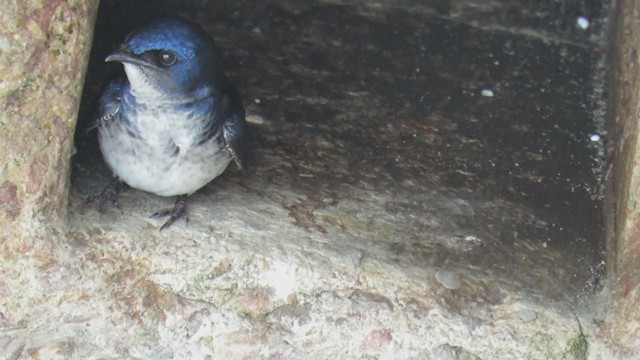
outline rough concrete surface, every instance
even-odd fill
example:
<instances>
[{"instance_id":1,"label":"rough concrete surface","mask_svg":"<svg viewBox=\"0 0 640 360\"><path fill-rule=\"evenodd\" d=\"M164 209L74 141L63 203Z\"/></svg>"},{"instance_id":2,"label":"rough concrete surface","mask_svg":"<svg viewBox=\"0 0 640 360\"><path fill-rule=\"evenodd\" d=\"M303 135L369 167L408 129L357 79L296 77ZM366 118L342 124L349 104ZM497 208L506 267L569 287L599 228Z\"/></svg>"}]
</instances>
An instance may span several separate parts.
<instances>
[{"instance_id":1,"label":"rough concrete surface","mask_svg":"<svg viewBox=\"0 0 640 360\"><path fill-rule=\"evenodd\" d=\"M56 343L56 335L37 337L38 319L53 325L67 323L63 318L76 315L55 301L61 296L75 296L75 284L67 279L68 254L57 246L66 243L64 235L68 200L70 158L82 84L88 59L87 55L90 48L97 5L97 1L3 1L0 16L1 25L0 32L0 358L27 357L30 350Z\"/></svg>"},{"instance_id":2,"label":"rough concrete surface","mask_svg":"<svg viewBox=\"0 0 640 360\"><path fill-rule=\"evenodd\" d=\"M13 233L39 235L48 233L38 228L44 225L59 227L61 223L59 216L66 213L68 192L69 156L72 145L80 96L78 89L83 82L97 4L90 2L38 2L20 3L11 1L4 4L1 18L3 24L0 34L0 94L2 111L0 116L0 146L3 156L0 165L0 233L5 238L12 238ZM5 243L7 252L15 252L19 241Z\"/></svg>"},{"instance_id":3,"label":"rough concrete surface","mask_svg":"<svg viewBox=\"0 0 640 360\"><path fill-rule=\"evenodd\" d=\"M101 5L76 136L69 201L68 237L50 237L55 257L28 271L4 267L0 282L0 344L6 358L281 359L614 359L603 329L600 279L603 275L601 192L603 145L594 135L604 136L602 117L601 33L606 6L581 2L557 9L555 3L526 10L526 2L426 2L419 7L399 2L377 4L285 1L147 2L104 1ZM111 208L101 215L84 199L107 184L110 175L97 152L94 133L84 131L92 119L96 97L106 80L120 69L102 62L106 53L137 25L162 13L178 13L205 26L226 54L227 70L244 95L252 137L251 167L244 174L232 169L190 198L189 223L180 222L163 232L150 214L174 201L132 190L120 195L121 210ZM0 200L13 198L19 188L0 186ZM576 28L577 17L589 17L590 28ZM2 211L11 215L15 202L4 200ZM477 16L479 9L492 17Z\"/></svg>"},{"instance_id":4,"label":"rough concrete surface","mask_svg":"<svg viewBox=\"0 0 640 360\"><path fill-rule=\"evenodd\" d=\"M607 178L610 194L607 213L609 226L608 241L609 246L608 259L612 297L611 336L616 343L633 351L640 351L640 309L637 305L640 301L640 212L636 205L640 196L640 145L638 138L640 115L640 92L640 60L638 56L638 45L640 41L640 27L637 19L640 15L640 4L633 1L621 1L620 6L613 16L615 25L611 34L612 49L611 54L612 71L610 80L612 87L610 106L611 125L616 141L611 142L609 153L611 160Z\"/></svg>"}]
</instances>

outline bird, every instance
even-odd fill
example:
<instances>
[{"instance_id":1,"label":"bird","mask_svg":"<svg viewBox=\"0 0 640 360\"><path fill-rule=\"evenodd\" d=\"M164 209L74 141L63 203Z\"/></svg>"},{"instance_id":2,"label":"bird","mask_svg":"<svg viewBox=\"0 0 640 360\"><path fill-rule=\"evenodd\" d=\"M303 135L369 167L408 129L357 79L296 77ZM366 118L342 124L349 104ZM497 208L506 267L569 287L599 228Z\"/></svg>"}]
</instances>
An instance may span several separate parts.
<instances>
[{"instance_id":1,"label":"bird","mask_svg":"<svg viewBox=\"0 0 640 360\"><path fill-rule=\"evenodd\" d=\"M120 46L106 57L105 62L114 62L123 64L124 72L106 86L98 102L98 117L93 127L98 129L99 147L106 163L113 173L113 179L96 197L100 213L109 201L118 209L118 193L127 186L163 197L177 197L174 206L154 213L151 217L169 217L159 230L165 229L182 217L187 221L187 197L200 189L224 172L232 161L242 170L246 167L247 146L245 112L241 95L225 74L222 64L223 58L213 39L198 25L180 17L169 17L154 21L131 32Z\"/></svg>"}]
</instances>

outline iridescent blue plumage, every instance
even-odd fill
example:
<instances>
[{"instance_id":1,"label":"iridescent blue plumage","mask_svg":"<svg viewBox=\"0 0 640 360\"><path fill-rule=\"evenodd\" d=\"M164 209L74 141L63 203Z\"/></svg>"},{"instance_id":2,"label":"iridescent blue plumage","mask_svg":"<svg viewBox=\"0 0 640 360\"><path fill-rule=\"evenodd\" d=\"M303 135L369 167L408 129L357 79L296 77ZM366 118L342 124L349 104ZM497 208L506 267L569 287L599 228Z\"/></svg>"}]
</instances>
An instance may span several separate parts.
<instances>
[{"instance_id":1,"label":"iridescent blue plumage","mask_svg":"<svg viewBox=\"0 0 640 360\"><path fill-rule=\"evenodd\" d=\"M183 19L172 18L157 21L130 34L118 50L107 57L106 61L117 61L124 65L126 76L115 80L105 90L100 100L99 133L100 148L106 161L116 177L115 183L122 181L135 188L163 196L179 196L173 209L155 214L171 216L161 229L165 228L178 218L186 215L186 196L196 191L222 173L230 161L234 161L241 169L245 164L246 149L245 130L245 116L241 97L223 72L220 55L211 38L199 27ZM115 187L112 183L102 194L100 208L108 200L115 201L112 197Z\"/></svg>"}]
</instances>

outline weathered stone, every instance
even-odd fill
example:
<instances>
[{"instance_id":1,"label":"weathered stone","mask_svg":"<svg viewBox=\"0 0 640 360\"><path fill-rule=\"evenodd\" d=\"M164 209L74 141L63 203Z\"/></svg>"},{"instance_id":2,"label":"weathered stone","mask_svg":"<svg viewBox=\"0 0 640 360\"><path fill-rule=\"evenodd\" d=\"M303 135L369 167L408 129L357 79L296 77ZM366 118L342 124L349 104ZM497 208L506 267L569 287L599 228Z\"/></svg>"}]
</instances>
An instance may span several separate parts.
<instances>
[{"instance_id":1,"label":"weathered stone","mask_svg":"<svg viewBox=\"0 0 640 360\"><path fill-rule=\"evenodd\" d=\"M440 270L436 272L435 277L438 282L445 288L450 290L454 290L459 288L461 284L460 278L458 274L452 272Z\"/></svg>"},{"instance_id":2,"label":"weathered stone","mask_svg":"<svg viewBox=\"0 0 640 360\"><path fill-rule=\"evenodd\" d=\"M609 278L611 297L610 335L612 340L625 348L631 354L640 354L640 209L637 205L640 200L640 142L638 138L640 126L640 59L638 55L640 50L640 24L637 17L640 12L640 2L623 0L618 5L612 15L610 40L611 86L609 126L611 130L611 139L608 151L612 161L607 172L608 199L607 214L608 231L607 235Z\"/></svg>"},{"instance_id":3,"label":"weathered stone","mask_svg":"<svg viewBox=\"0 0 640 360\"><path fill-rule=\"evenodd\" d=\"M0 110L0 146L1 150L0 183L10 187L3 190L2 208L8 210L0 212L0 238L5 239L4 247L14 247L20 243L26 234L45 236L55 229L60 230L66 218L70 158L82 83L87 62L97 1L82 2L34 1L27 3L11 1L4 4L0 20L3 24L0 34Z\"/></svg>"},{"instance_id":4,"label":"weathered stone","mask_svg":"<svg viewBox=\"0 0 640 360\"><path fill-rule=\"evenodd\" d=\"M24 358L87 358L94 345L86 346L84 339L74 335L74 331L56 331L57 326L48 328L47 335L39 333L40 323L77 324L87 317L86 313L70 311L74 304L87 301L83 288L75 285L85 274L81 274L72 259L74 255L64 251L67 214L70 164L77 113L92 36L98 1L6 1L2 4L0 36L0 302L0 357L11 359Z\"/></svg>"},{"instance_id":5,"label":"weathered stone","mask_svg":"<svg viewBox=\"0 0 640 360\"><path fill-rule=\"evenodd\" d=\"M10 220L15 221L20 214L22 206L21 201L17 195L17 186L9 181L5 181L0 187L0 207L4 212L6 217Z\"/></svg>"},{"instance_id":6,"label":"weathered stone","mask_svg":"<svg viewBox=\"0 0 640 360\"><path fill-rule=\"evenodd\" d=\"M71 139L96 2L9 3L0 17L5 25L0 31L1 162L0 167L0 347L10 359L35 358L273 359L356 358L403 359L577 359L634 358L638 296L633 171L635 161L637 87L634 11L621 12L621 55L612 64L621 65L618 122L620 141L612 185L622 195L609 233L616 243L609 260L615 306L607 324L602 322L600 298L590 291L598 288L597 215L589 217L599 202L597 177L589 172L597 144L561 157L563 146L524 142L539 135L543 142L583 144L590 126L572 128L566 118L588 118L600 109L585 100L593 91L592 57L600 45L597 33L602 26L599 3L579 1L562 8L516 1L443 1L431 2L328 0L316 3L282 0L261 3L248 10L236 2L103 2L104 9L123 7L100 20L103 31L94 46L93 76L86 89L88 99L98 91L106 73L101 52L112 47L140 20L164 12L179 13L204 24L227 54L229 70L244 92L252 132L253 168L243 175L232 170L190 198L190 224L179 223L161 234L148 214L172 201L133 190L121 196L122 209L99 214L84 199L105 184L110 176L79 126L72 191L67 199ZM577 15L589 17L591 33L575 25ZM583 182L555 174L572 177L584 170L589 175ZM81 115L84 125L92 118L89 104ZM628 9L638 5L624 0L618 6ZM621 352L610 346L609 340L623 346ZM557 138L541 136L557 130ZM352 4L337 8L326 3ZM63 228L68 209L69 229ZM594 220L570 223L571 218Z\"/></svg>"},{"instance_id":7,"label":"weathered stone","mask_svg":"<svg viewBox=\"0 0 640 360\"><path fill-rule=\"evenodd\" d=\"M393 340L393 337L389 330L385 329L372 330L362 341L361 346L365 353L372 352L386 352L389 346Z\"/></svg>"}]
</instances>

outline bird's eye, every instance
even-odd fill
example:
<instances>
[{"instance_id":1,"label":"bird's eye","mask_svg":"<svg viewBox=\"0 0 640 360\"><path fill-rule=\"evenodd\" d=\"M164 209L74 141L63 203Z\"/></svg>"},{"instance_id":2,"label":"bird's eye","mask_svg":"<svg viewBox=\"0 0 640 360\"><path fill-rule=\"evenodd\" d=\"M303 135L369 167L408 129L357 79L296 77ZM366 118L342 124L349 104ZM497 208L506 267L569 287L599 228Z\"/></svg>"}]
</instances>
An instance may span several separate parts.
<instances>
[{"instance_id":1,"label":"bird's eye","mask_svg":"<svg viewBox=\"0 0 640 360\"><path fill-rule=\"evenodd\" d=\"M170 51L161 51L159 54L159 62L164 66L170 66L174 64L177 59L176 54Z\"/></svg>"}]
</instances>

